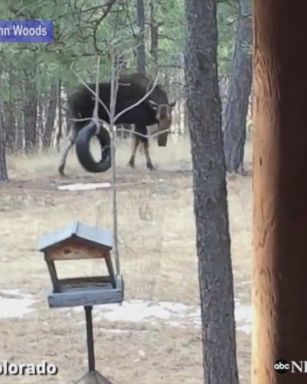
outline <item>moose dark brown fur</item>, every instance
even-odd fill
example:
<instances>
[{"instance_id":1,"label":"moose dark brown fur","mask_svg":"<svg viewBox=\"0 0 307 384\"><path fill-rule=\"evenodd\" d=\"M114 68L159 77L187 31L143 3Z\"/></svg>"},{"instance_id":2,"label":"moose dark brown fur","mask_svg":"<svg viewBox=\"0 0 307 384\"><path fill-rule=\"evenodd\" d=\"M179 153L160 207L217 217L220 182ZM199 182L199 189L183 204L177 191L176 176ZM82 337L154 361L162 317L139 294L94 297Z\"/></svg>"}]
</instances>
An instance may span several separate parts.
<instances>
[{"instance_id":1,"label":"moose dark brown fur","mask_svg":"<svg viewBox=\"0 0 307 384\"><path fill-rule=\"evenodd\" d=\"M147 137L140 136L137 134L147 135L147 127L156 124L158 125L158 131L162 133L158 137L158 146L167 146L167 138L168 132L162 132L170 129L172 118L172 109L176 103L169 103L167 95L160 85L156 85L151 93L138 105L126 112L116 121L116 125L123 124L128 124L135 125L133 150L128 164L133 168L134 166L136 152L139 144L143 143L147 167L148 169L153 170L154 168L149 154L148 141ZM92 172L104 172L111 166L110 161L110 156L105 154L100 162L95 162L91 156L89 148L89 142L90 136L94 135L96 131L88 121L75 121L68 136L67 142L63 151L59 168L60 174L64 175L64 169L68 153L73 144L76 142L77 155L80 162L87 171ZM149 77L136 73L119 77L115 115L136 103L145 96L152 87L153 83ZM82 85L79 89L68 98L69 111L73 119L89 119L92 117L95 103L95 84L88 84L88 86L93 92ZM111 82L99 83L99 97L109 110L110 107L110 96ZM99 103L98 114L98 118L109 124L109 118L103 106ZM103 135L98 136L102 147L106 147L109 142L109 137L107 132L104 127Z\"/></svg>"}]
</instances>

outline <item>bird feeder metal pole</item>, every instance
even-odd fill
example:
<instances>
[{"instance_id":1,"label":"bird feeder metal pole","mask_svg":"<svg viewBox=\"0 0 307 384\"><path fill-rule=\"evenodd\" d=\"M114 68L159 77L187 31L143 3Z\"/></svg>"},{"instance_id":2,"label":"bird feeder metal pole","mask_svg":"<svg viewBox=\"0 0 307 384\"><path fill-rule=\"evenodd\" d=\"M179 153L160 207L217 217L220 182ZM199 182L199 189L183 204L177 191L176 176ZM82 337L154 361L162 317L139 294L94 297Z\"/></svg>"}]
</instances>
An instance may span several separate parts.
<instances>
[{"instance_id":1,"label":"bird feeder metal pole","mask_svg":"<svg viewBox=\"0 0 307 384\"><path fill-rule=\"evenodd\" d=\"M93 335L92 314L92 306L84 306L86 318L87 340L88 356L88 364L89 372L94 372L95 370L95 363L94 342Z\"/></svg>"}]
</instances>

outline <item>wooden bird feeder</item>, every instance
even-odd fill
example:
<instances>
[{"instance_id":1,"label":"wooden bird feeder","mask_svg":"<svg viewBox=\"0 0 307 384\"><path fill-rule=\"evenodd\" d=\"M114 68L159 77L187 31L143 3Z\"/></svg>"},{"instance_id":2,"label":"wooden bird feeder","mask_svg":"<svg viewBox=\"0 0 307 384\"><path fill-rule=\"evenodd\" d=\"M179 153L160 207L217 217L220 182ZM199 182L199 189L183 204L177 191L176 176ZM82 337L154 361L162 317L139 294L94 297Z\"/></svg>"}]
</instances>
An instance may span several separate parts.
<instances>
[{"instance_id":1,"label":"wooden bird feeder","mask_svg":"<svg viewBox=\"0 0 307 384\"><path fill-rule=\"evenodd\" d=\"M43 252L53 286L53 291L48 297L49 307L67 307L85 305L94 305L110 303L119 303L123 301L122 277L115 274L111 257L111 253L113 240L111 231L104 230L77 222L69 225L61 230L42 237L39 241L39 251ZM102 263L106 264L108 272L108 276L91 276L63 279L58 278L55 262L75 260L80 260L101 259ZM103 264L100 269L103 270Z\"/></svg>"},{"instance_id":2,"label":"wooden bird feeder","mask_svg":"<svg viewBox=\"0 0 307 384\"><path fill-rule=\"evenodd\" d=\"M43 252L53 286L53 290L48 296L48 303L51 308L63 307L84 306L86 318L88 356L89 372L77 383L98 383L111 384L110 381L95 370L95 364L94 345L92 323L92 309L94 305L113 303L121 303L124 298L123 280L121 275L117 274L114 270L111 256L111 252L113 244L112 232L83 224L79 222L74 222L61 230L44 236L40 238L38 247L39 251ZM55 262L65 261L82 260L101 259L102 264L105 263L108 273L106 276L91 276L72 278L59 279L56 267Z\"/></svg>"}]
</instances>

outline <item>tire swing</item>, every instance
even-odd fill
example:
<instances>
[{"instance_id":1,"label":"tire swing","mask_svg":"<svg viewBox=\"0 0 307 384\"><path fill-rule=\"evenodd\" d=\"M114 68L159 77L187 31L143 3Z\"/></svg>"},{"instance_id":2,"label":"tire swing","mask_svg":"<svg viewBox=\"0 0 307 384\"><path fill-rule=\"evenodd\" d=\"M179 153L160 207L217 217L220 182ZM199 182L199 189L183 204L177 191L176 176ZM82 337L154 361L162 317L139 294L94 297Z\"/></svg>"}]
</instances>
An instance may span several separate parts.
<instances>
[{"instance_id":1,"label":"tire swing","mask_svg":"<svg viewBox=\"0 0 307 384\"><path fill-rule=\"evenodd\" d=\"M96 173L105 172L110 169L112 164L111 157L111 142L110 135L107 129L101 125L98 133L96 133L96 125L94 121L91 121L90 123L81 129L77 136L76 141L76 154L79 161L83 168L87 171L92 173ZM99 162L94 159L90 151L90 141L95 135L100 143L101 149L101 158Z\"/></svg>"}]
</instances>

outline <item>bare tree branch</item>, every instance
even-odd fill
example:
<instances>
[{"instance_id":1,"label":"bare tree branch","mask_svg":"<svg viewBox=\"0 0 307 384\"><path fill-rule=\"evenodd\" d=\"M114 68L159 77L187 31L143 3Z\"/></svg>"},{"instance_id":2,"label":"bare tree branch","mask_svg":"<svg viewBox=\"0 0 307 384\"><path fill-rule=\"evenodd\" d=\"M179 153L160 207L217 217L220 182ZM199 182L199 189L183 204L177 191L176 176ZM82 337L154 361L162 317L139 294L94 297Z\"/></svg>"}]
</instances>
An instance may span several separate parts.
<instances>
[{"instance_id":1,"label":"bare tree branch","mask_svg":"<svg viewBox=\"0 0 307 384\"><path fill-rule=\"evenodd\" d=\"M116 106L118 87L118 79L120 70L119 66L119 62L112 51L112 72L111 81L110 104L110 119L111 141L111 153L112 175L112 197L113 219L114 241L114 249L116 266L116 270L119 275L120 273L119 253L118 242L118 219L116 185L116 148L116 138L114 126L114 118Z\"/></svg>"},{"instance_id":2,"label":"bare tree branch","mask_svg":"<svg viewBox=\"0 0 307 384\"><path fill-rule=\"evenodd\" d=\"M150 89L146 93L143 97L133 104L129 106L117 114L114 118L114 125L118 119L125 113L142 103L153 91L157 83L158 77L157 75ZM96 97L95 93L81 77L74 71L73 72L78 78L83 85ZM105 110L108 115L110 122L111 120L111 115L110 111L103 101L98 97L98 99L99 103L103 106Z\"/></svg>"},{"instance_id":3,"label":"bare tree branch","mask_svg":"<svg viewBox=\"0 0 307 384\"><path fill-rule=\"evenodd\" d=\"M157 83L158 77L157 75L156 77L152 85L152 86L148 92L138 101L120 112L115 116L114 123L118 120L118 118L124 114L125 113L142 103L153 91Z\"/></svg>"},{"instance_id":4,"label":"bare tree branch","mask_svg":"<svg viewBox=\"0 0 307 384\"><path fill-rule=\"evenodd\" d=\"M96 94L88 85L75 71L72 71L84 86L95 96L96 99ZM103 101L98 97L98 99L99 103L103 106L105 110L108 115L108 116L110 120L110 112L109 110Z\"/></svg>"},{"instance_id":5,"label":"bare tree branch","mask_svg":"<svg viewBox=\"0 0 307 384\"><path fill-rule=\"evenodd\" d=\"M72 11L69 14L69 16L73 16L77 14L81 14L90 13L102 8L102 7L110 5L108 4L110 3L106 3L106 4L95 6L88 8L84 9L80 8L78 10ZM60 19L68 17L67 16L66 12L65 14L60 15L50 20L55 21L56 21Z\"/></svg>"},{"instance_id":6,"label":"bare tree branch","mask_svg":"<svg viewBox=\"0 0 307 384\"><path fill-rule=\"evenodd\" d=\"M99 49L101 48L98 48L97 41L97 31L99 26L105 17L107 16L111 9L114 4L115 4L116 0L111 0L107 5L107 7L103 14L97 19L94 28L93 35L93 39L94 47L97 52L103 53L105 52Z\"/></svg>"},{"instance_id":7,"label":"bare tree branch","mask_svg":"<svg viewBox=\"0 0 307 384\"><path fill-rule=\"evenodd\" d=\"M164 130L160 130L151 134L144 134L134 131L133 132L134 135L144 138L153 138L160 135L161 134L166 133L170 131L170 129L166 129ZM93 117L88 117L90 118L70 118L69 120L81 122L84 121L89 121L93 119ZM131 130L124 128L116 128L116 132L131 132ZM98 119L98 121L102 124L106 123L102 119Z\"/></svg>"},{"instance_id":8,"label":"bare tree branch","mask_svg":"<svg viewBox=\"0 0 307 384\"><path fill-rule=\"evenodd\" d=\"M135 21L132 22L130 15L128 3L128 1L126 0L125 4L124 5L126 12L126 14L129 24L132 34L133 38L135 39L137 36L134 30L134 29L133 25L137 22Z\"/></svg>"},{"instance_id":9,"label":"bare tree branch","mask_svg":"<svg viewBox=\"0 0 307 384\"><path fill-rule=\"evenodd\" d=\"M96 134L98 134L99 130L99 122L98 117L99 119L98 113L99 95L99 83L100 65L100 57L98 54L97 61L96 79L95 88L95 104L93 114L94 119L96 126Z\"/></svg>"}]
</instances>

